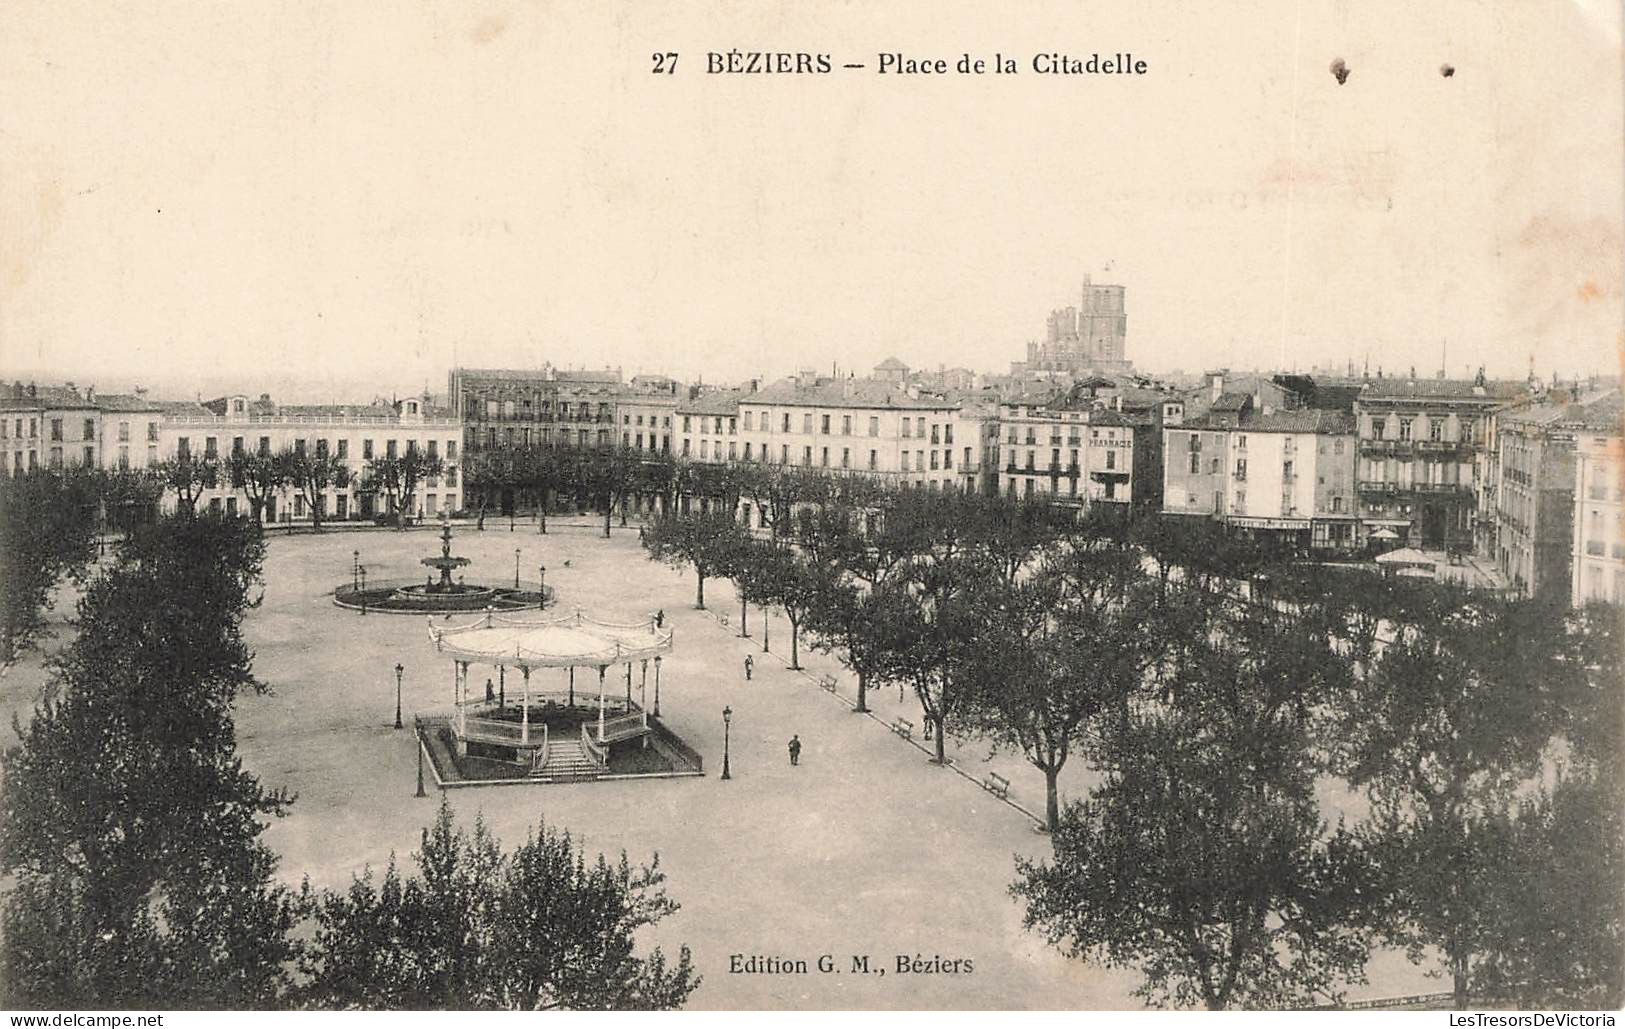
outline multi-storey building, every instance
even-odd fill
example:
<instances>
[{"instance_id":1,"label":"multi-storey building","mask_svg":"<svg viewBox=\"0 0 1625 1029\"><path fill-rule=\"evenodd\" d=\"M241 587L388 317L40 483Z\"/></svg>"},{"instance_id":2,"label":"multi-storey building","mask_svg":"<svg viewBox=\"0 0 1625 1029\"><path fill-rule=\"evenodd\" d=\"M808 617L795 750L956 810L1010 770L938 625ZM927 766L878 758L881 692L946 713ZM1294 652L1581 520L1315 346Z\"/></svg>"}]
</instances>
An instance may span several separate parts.
<instances>
[{"instance_id":1,"label":"multi-storey building","mask_svg":"<svg viewBox=\"0 0 1625 1029\"><path fill-rule=\"evenodd\" d=\"M1086 508L1096 503L1120 505L1125 513L1134 493L1134 427L1119 412L1074 396L1017 398L1000 407L999 425L1000 447L998 457L1003 492L1009 497L1047 495L1062 503Z\"/></svg>"},{"instance_id":2,"label":"multi-storey building","mask_svg":"<svg viewBox=\"0 0 1625 1029\"><path fill-rule=\"evenodd\" d=\"M621 391L620 370L572 371L544 366L541 370L452 369L448 382L448 403L462 421L464 446L470 452L502 446L513 447L554 444L581 446L609 446L618 441L616 407Z\"/></svg>"},{"instance_id":3,"label":"multi-storey building","mask_svg":"<svg viewBox=\"0 0 1625 1029\"><path fill-rule=\"evenodd\" d=\"M733 389L720 389L694 393L676 404L675 413L677 424L678 455L684 459L711 462L759 460L750 442L741 440L739 403L744 392Z\"/></svg>"},{"instance_id":4,"label":"multi-storey building","mask_svg":"<svg viewBox=\"0 0 1625 1029\"><path fill-rule=\"evenodd\" d=\"M1499 410L1516 401L1524 387L1486 382L1481 375L1475 382L1434 379L1379 379L1371 382L1355 401L1360 450L1357 489L1363 531L1388 528L1410 545L1466 552L1474 546L1481 483L1486 472L1487 421Z\"/></svg>"},{"instance_id":5,"label":"multi-storey building","mask_svg":"<svg viewBox=\"0 0 1625 1029\"><path fill-rule=\"evenodd\" d=\"M637 450L668 454L672 452L679 391L678 384L671 380L638 382L636 378L619 396L616 409L619 422L619 442L621 446Z\"/></svg>"},{"instance_id":6,"label":"multi-storey building","mask_svg":"<svg viewBox=\"0 0 1625 1029\"><path fill-rule=\"evenodd\" d=\"M1621 437L1621 413L1617 405L1590 412L1576 428L1575 440L1571 602L1577 607L1594 600L1625 604L1625 449Z\"/></svg>"},{"instance_id":7,"label":"multi-storey building","mask_svg":"<svg viewBox=\"0 0 1625 1029\"><path fill-rule=\"evenodd\" d=\"M1164 513L1212 517L1234 528L1281 539L1300 548L1350 549L1357 544L1357 515L1354 492L1355 434L1352 416L1340 412L1308 409L1254 412L1249 397L1243 396L1235 403L1216 403L1206 416L1164 427Z\"/></svg>"},{"instance_id":8,"label":"multi-storey building","mask_svg":"<svg viewBox=\"0 0 1625 1029\"><path fill-rule=\"evenodd\" d=\"M14 476L39 467L141 468L160 461L158 428L164 405L139 394L97 394L92 387L81 391L71 383L61 386L32 384L25 386L19 382L0 389L0 470Z\"/></svg>"},{"instance_id":9,"label":"multi-storey building","mask_svg":"<svg viewBox=\"0 0 1625 1029\"><path fill-rule=\"evenodd\" d=\"M346 463L350 474L346 485L330 487L309 501L297 487L287 485L268 498L262 516L266 522L296 522L311 518L315 506L326 520L360 519L394 511L393 499L371 494L361 486L367 462L416 450L442 460L445 474L419 483L406 516L427 517L460 509L461 485L459 480L461 427L450 411L432 408L426 396L368 405L278 405L263 393L257 400L245 395L231 395L197 405L175 405L166 411L160 429L160 450L166 459L190 457L222 462L215 487L204 490L198 498L198 507L229 514L248 513L248 501L239 485L230 481L229 464L232 454L250 451L271 454L289 451L335 456Z\"/></svg>"},{"instance_id":10,"label":"multi-storey building","mask_svg":"<svg viewBox=\"0 0 1625 1029\"><path fill-rule=\"evenodd\" d=\"M1500 571L1515 588L1528 596L1569 595L1571 591L1574 508L1576 500L1576 437L1592 413L1619 412L1619 392L1613 391L1586 397L1575 403L1547 402L1499 415L1495 522L1497 537L1495 553Z\"/></svg>"}]
</instances>

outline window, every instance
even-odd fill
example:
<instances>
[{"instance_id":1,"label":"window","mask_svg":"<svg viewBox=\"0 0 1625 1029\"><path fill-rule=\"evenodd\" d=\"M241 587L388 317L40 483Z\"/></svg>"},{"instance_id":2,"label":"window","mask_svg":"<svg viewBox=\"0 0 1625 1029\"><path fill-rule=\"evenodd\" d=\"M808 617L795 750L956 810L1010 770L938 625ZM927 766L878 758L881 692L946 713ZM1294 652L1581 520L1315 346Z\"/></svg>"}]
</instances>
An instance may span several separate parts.
<instances>
[{"instance_id":1,"label":"window","mask_svg":"<svg viewBox=\"0 0 1625 1029\"><path fill-rule=\"evenodd\" d=\"M1377 441L1381 441L1385 438L1386 420L1382 418L1373 418L1372 423L1372 438Z\"/></svg>"},{"instance_id":2,"label":"window","mask_svg":"<svg viewBox=\"0 0 1625 1029\"><path fill-rule=\"evenodd\" d=\"M868 435L872 437L878 436L879 432L879 418L876 416L871 416L869 420Z\"/></svg>"},{"instance_id":3,"label":"window","mask_svg":"<svg viewBox=\"0 0 1625 1029\"><path fill-rule=\"evenodd\" d=\"M1428 420L1428 425L1429 439L1435 442L1442 441L1444 424L1443 419L1436 418Z\"/></svg>"},{"instance_id":4,"label":"window","mask_svg":"<svg viewBox=\"0 0 1625 1029\"><path fill-rule=\"evenodd\" d=\"M722 434L722 420L721 416L715 416L713 419L713 432L718 435Z\"/></svg>"},{"instance_id":5,"label":"window","mask_svg":"<svg viewBox=\"0 0 1625 1029\"><path fill-rule=\"evenodd\" d=\"M129 432L129 423L125 421L118 422L118 429L117 438L120 443L128 442L130 437Z\"/></svg>"},{"instance_id":6,"label":"window","mask_svg":"<svg viewBox=\"0 0 1625 1029\"><path fill-rule=\"evenodd\" d=\"M968 446L964 448L963 455L962 468L969 468L972 464L972 448Z\"/></svg>"},{"instance_id":7,"label":"window","mask_svg":"<svg viewBox=\"0 0 1625 1029\"><path fill-rule=\"evenodd\" d=\"M328 456L329 450L328 440L319 438L316 442L316 455L318 459L324 459Z\"/></svg>"},{"instance_id":8,"label":"window","mask_svg":"<svg viewBox=\"0 0 1625 1029\"><path fill-rule=\"evenodd\" d=\"M128 446L120 446L118 450L118 463L120 468L129 468L129 450Z\"/></svg>"},{"instance_id":9,"label":"window","mask_svg":"<svg viewBox=\"0 0 1625 1029\"><path fill-rule=\"evenodd\" d=\"M369 438L363 440L362 453L363 460L372 460L374 455L373 440Z\"/></svg>"},{"instance_id":10,"label":"window","mask_svg":"<svg viewBox=\"0 0 1625 1029\"><path fill-rule=\"evenodd\" d=\"M1116 451L1109 448L1106 452L1105 468L1109 470L1116 467L1115 463Z\"/></svg>"},{"instance_id":11,"label":"window","mask_svg":"<svg viewBox=\"0 0 1625 1029\"><path fill-rule=\"evenodd\" d=\"M788 464L788 445L781 445L781 449L780 464Z\"/></svg>"},{"instance_id":12,"label":"window","mask_svg":"<svg viewBox=\"0 0 1625 1029\"><path fill-rule=\"evenodd\" d=\"M746 441L744 445L744 460L748 462L752 460L752 444L750 441Z\"/></svg>"},{"instance_id":13,"label":"window","mask_svg":"<svg viewBox=\"0 0 1625 1029\"><path fill-rule=\"evenodd\" d=\"M1199 453L1201 449L1201 438L1199 434L1193 433L1189 439L1189 451L1193 453Z\"/></svg>"},{"instance_id":14,"label":"window","mask_svg":"<svg viewBox=\"0 0 1625 1029\"><path fill-rule=\"evenodd\" d=\"M781 431L787 433L791 431L791 414L787 412L782 415L782 422Z\"/></svg>"},{"instance_id":15,"label":"window","mask_svg":"<svg viewBox=\"0 0 1625 1029\"><path fill-rule=\"evenodd\" d=\"M753 429L753 411L745 411L743 414L743 427L747 432ZM642 419L639 415L638 423L642 424Z\"/></svg>"},{"instance_id":16,"label":"window","mask_svg":"<svg viewBox=\"0 0 1625 1029\"><path fill-rule=\"evenodd\" d=\"M842 415L842 435L850 436L852 431L852 417L849 415Z\"/></svg>"},{"instance_id":17,"label":"window","mask_svg":"<svg viewBox=\"0 0 1625 1029\"><path fill-rule=\"evenodd\" d=\"M1237 513L1246 511L1246 493L1243 491L1239 491L1235 494L1233 510Z\"/></svg>"},{"instance_id":18,"label":"window","mask_svg":"<svg viewBox=\"0 0 1625 1029\"><path fill-rule=\"evenodd\" d=\"M1210 466L1210 474L1216 475L1220 473L1220 460L1217 456L1211 459Z\"/></svg>"},{"instance_id":19,"label":"window","mask_svg":"<svg viewBox=\"0 0 1625 1029\"><path fill-rule=\"evenodd\" d=\"M1399 421L1399 441L1408 441L1412 440L1412 420L1408 418L1401 418Z\"/></svg>"},{"instance_id":20,"label":"window","mask_svg":"<svg viewBox=\"0 0 1625 1029\"><path fill-rule=\"evenodd\" d=\"M1247 464L1246 458L1238 458L1236 462L1235 471L1235 478L1239 481L1244 481L1246 478Z\"/></svg>"},{"instance_id":21,"label":"window","mask_svg":"<svg viewBox=\"0 0 1625 1029\"><path fill-rule=\"evenodd\" d=\"M82 440L94 440L96 437L95 420L91 419L84 419L83 424Z\"/></svg>"},{"instance_id":22,"label":"window","mask_svg":"<svg viewBox=\"0 0 1625 1029\"><path fill-rule=\"evenodd\" d=\"M681 450L681 454L685 457L690 455L690 439L685 437L682 441Z\"/></svg>"},{"instance_id":23,"label":"window","mask_svg":"<svg viewBox=\"0 0 1625 1029\"><path fill-rule=\"evenodd\" d=\"M700 443L699 457L703 460L709 459L709 445L710 441L706 439L702 439Z\"/></svg>"},{"instance_id":24,"label":"window","mask_svg":"<svg viewBox=\"0 0 1625 1029\"><path fill-rule=\"evenodd\" d=\"M821 450L821 454L820 463L822 467L829 467L829 448L824 446Z\"/></svg>"},{"instance_id":25,"label":"window","mask_svg":"<svg viewBox=\"0 0 1625 1029\"><path fill-rule=\"evenodd\" d=\"M877 451L872 449L869 452L868 467L871 471L877 468Z\"/></svg>"},{"instance_id":26,"label":"window","mask_svg":"<svg viewBox=\"0 0 1625 1029\"><path fill-rule=\"evenodd\" d=\"M1338 496L1334 496L1331 501L1331 509L1333 513L1341 513L1342 509L1342 497Z\"/></svg>"},{"instance_id":27,"label":"window","mask_svg":"<svg viewBox=\"0 0 1625 1029\"><path fill-rule=\"evenodd\" d=\"M205 438L205 447L204 456L206 460L213 460L218 458L218 441L216 437L210 436Z\"/></svg>"},{"instance_id":28,"label":"window","mask_svg":"<svg viewBox=\"0 0 1625 1029\"><path fill-rule=\"evenodd\" d=\"M813 417L811 413L803 413L802 433L810 435L813 431L813 424L812 419Z\"/></svg>"},{"instance_id":29,"label":"window","mask_svg":"<svg viewBox=\"0 0 1625 1029\"><path fill-rule=\"evenodd\" d=\"M261 457L269 456L270 452L270 437L266 436L262 436L258 438L257 450ZM370 446L367 454L370 458Z\"/></svg>"},{"instance_id":30,"label":"window","mask_svg":"<svg viewBox=\"0 0 1625 1029\"><path fill-rule=\"evenodd\" d=\"M1337 455L1342 455L1344 452L1344 440L1341 438L1336 438L1333 442L1333 453Z\"/></svg>"},{"instance_id":31,"label":"window","mask_svg":"<svg viewBox=\"0 0 1625 1029\"><path fill-rule=\"evenodd\" d=\"M85 446L83 449L83 464L87 466L94 465L95 461L94 456L94 446Z\"/></svg>"},{"instance_id":32,"label":"window","mask_svg":"<svg viewBox=\"0 0 1625 1029\"><path fill-rule=\"evenodd\" d=\"M63 438L63 421L60 417L51 419L50 439L54 442L61 442Z\"/></svg>"},{"instance_id":33,"label":"window","mask_svg":"<svg viewBox=\"0 0 1625 1029\"><path fill-rule=\"evenodd\" d=\"M390 460L396 459L397 455L397 440L390 439L386 441L386 458ZM491 430L494 439L495 429Z\"/></svg>"},{"instance_id":34,"label":"window","mask_svg":"<svg viewBox=\"0 0 1625 1029\"><path fill-rule=\"evenodd\" d=\"M916 420L916 435L920 438L925 438L925 421L924 417L918 417Z\"/></svg>"},{"instance_id":35,"label":"window","mask_svg":"<svg viewBox=\"0 0 1625 1029\"><path fill-rule=\"evenodd\" d=\"M909 470L909 451L900 451L900 470L905 472Z\"/></svg>"},{"instance_id":36,"label":"window","mask_svg":"<svg viewBox=\"0 0 1625 1029\"><path fill-rule=\"evenodd\" d=\"M1192 452L1189 456L1189 470L1190 474L1199 474L1201 457L1199 453Z\"/></svg>"},{"instance_id":37,"label":"window","mask_svg":"<svg viewBox=\"0 0 1625 1029\"><path fill-rule=\"evenodd\" d=\"M1283 479L1289 482L1294 479L1294 462L1290 460L1283 461Z\"/></svg>"},{"instance_id":38,"label":"window","mask_svg":"<svg viewBox=\"0 0 1625 1029\"><path fill-rule=\"evenodd\" d=\"M821 416L820 429L821 434L829 435L831 427L831 417L828 413Z\"/></svg>"},{"instance_id":39,"label":"window","mask_svg":"<svg viewBox=\"0 0 1625 1029\"><path fill-rule=\"evenodd\" d=\"M737 447L737 443L731 440L728 444L728 459L731 461L736 459L737 455L736 451ZM718 446L720 452L720 440Z\"/></svg>"},{"instance_id":40,"label":"window","mask_svg":"<svg viewBox=\"0 0 1625 1029\"><path fill-rule=\"evenodd\" d=\"M900 433L901 437L906 438L910 437L910 421L907 417L901 419L901 424Z\"/></svg>"},{"instance_id":41,"label":"window","mask_svg":"<svg viewBox=\"0 0 1625 1029\"><path fill-rule=\"evenodd\" d=\"M803 459L803 466L809 466L812 462L812 450L811 446L804 446ZM810 420L810 414L808 417Z\"/></svg>"},{"instance_id":42,"label":"window","mask_svg":"<svg viewBox=\"0 0 1625 1029\"><path fill-rule=\"evenodd\" d=\"M944 426L944 444L950 446L954 443L953 434L953 427L951 423Z\"/></svg>"},{"instance_id":43,"label":"window","mask_svg":"<svg viewBox=\"0 0 1625 1029\"><path fill-rule=\"evenodd\" d=\"M934 449L930 451L929 466L931 470L937 470L939 466L938 451Z\"/></svg>"},{"instance_id":44,"label":"window","mask_svg":"<svg viewBox=\"0 0 1625 1029\"><path fill-rule=\"evenodd\" d=\"M1247 450L1247 435L1239 435L1236 437L1237 449L1242 450Z\"/></svg>"},{"instance_id":45,"label":"window","mask_svg":"<svg viewBox=\"0 0 1625 1029\"><path fill-rule=\"evenodd\" d=\"M684 414L682 422L682 431L686 433L691 431L691 416L685 415Z\"/></svg>"},{"instance_id":46,"label":"window","mask_svg":"<svg viewBox=\"0 0 1625 1029\"><path fill-rule=\"evenodd\" d=\"M850 468L850 448L842 448L841 461L840 467L844 468Z\"/></svg>"},{"instance_id":47,"label":"window","mask_svg":"<svg viewBox=\"0 0 1625 1029\"><path fill-rule=\"evenodd\" d=\"M944 469L952 469L952 451L946 449L942 452L943 464Z\"/></svg>"}]
</instances>

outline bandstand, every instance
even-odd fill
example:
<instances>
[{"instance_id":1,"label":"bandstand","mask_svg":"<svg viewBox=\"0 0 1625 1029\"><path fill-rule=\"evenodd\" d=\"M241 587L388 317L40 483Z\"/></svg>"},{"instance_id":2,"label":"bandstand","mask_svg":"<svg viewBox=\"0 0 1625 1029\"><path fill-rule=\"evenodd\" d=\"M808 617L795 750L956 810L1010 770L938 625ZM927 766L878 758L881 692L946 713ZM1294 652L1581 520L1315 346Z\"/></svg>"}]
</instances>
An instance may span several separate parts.
<instances>
[{"instance_id":1,"label":"bandstand","mask_svg":"<svg viewBox=\"0 0 1625 1029\"><path fill-rule=\"evenodd\" d=\"M606 771L613 745L634 739L646 748L651 730L646 699L650 683L649 665L654 664L655 714L659 714L660 664L672 647L672 632L656 625L653 619L632 625L599 621L580 613L549 619L526 619L489 612L473 624L458 626L430 623L429 632L437 650L453 658L453 705L449 723L459 757L475 757L520 766L528 775L557 780L594 778ZM470 667L494 667L497 682L470 690ZM577 668L596 673L596 691L576 689ZM624 669L624 692L610 686L610 671ZM639 668L638 700L633 699L633 665ZM551 670L561 680L549 683L538 681ZM515 669L520 682L511 681Z\"/></svg>"}]
</instances>

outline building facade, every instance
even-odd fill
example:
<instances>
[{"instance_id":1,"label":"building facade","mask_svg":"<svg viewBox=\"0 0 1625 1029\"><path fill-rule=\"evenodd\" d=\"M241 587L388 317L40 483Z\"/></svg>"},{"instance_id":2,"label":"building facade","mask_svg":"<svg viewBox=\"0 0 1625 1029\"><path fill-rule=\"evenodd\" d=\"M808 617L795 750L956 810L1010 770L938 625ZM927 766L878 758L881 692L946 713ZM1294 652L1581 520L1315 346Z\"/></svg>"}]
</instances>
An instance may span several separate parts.
<instances>
[{"instance_id":1,"label":"building facade","mask_svg":"<svg viewBox=\"0 0 1625 1029\"><path fill-rule=\"evenodd\" d=\"M1224 411L1164 428L1163 513L1211 517L1231 527L1284 542L1301 549L1351 549L1358 545L1358 515L1354 485L1356 441L1353 417L1340 412L1306 409L1253 413L1248 402L1237 412Z\"/></svg>"},{"instance_id":2,"label":"building facade","mask_svg":"<svg viewBox=\"0 0 1625 1029\"><path fill-rule=\"evenodd\" d=\"M1571 602L1576 608L1594 600L1625 604L1625 447L1622 443L1618 414L1610 422L1596 417L1579 427L1574 440L1574 512L1572 545Z\"/></svg>"},{"instance_id":3,"label":"building facade","mask_svg":"<svg viewBox=\"0 0 1625 1029\"><path fill-rule=\"evenodd\" d=\"M1019 398L1000 407L998 466L1001 491L1008 497L1046 496L1060 503L1086 509L1098 504L1118 505L1125 514L1134 497L1135 429L1122 414L1107 407L1072 398Z\"/></svg>"},{"instance_id":4,"label":"building facade","mask_svg":"<svg viewBox=\"0 0 1625 1029\"><path fill-rule=\"evenodd\" d=\"M249 514L251 507L242 487L230 479L229 463L233 454L254 451L267 455L290 451L336 456L349 469L348 481L307 498L297 487L286 485L267 498L261 519L270 524L310 521L318 511L324 520L362 520L393 512L393 499L372 494L362 486L367 463L376 458L394 457L414 450L442 459L444 475L420 482L405 514L411 517L429 517L461 509L461 426L449 410L432 408L423 396L365 405L279 405L263 393L256 399L238 394L195 405L174 405L165 415L159 431L159 448L166 460L187 457L217 461L222 465L215 485L200 492L198 508L225 514Z\"/></svg>"},{"instance_id":5,"label":"building facade","mask_svg":"<svg viewBox=\"0 0 1625 1029\"><path fill-rule=\"evenodd\" d=\"M448 404L462 422L464 449L471 453L499 447L527 447L535 445L609 446L619 441L617 405L622 390L619 369L585 372L544 367L538 370L453 368L448 378Z\"/></svg>"},{"instance_id":6,"label":"building facade","mask_svg":"<svg viewBox=\"0 0 1625 1029\"><path fill-rule=\"evenodd\" d=\"M1482 376L1476 381L1384 379L1371 382L1354 402L1359 435L1358 495L1360 516L1364 532L1387 528L1410 546L1451 551L1472 550L1478 529L1480 488L1487 470L1487 423L1491 416L1518 399L1520 388L1485 382Z\"/></svg>"}]
</instances>

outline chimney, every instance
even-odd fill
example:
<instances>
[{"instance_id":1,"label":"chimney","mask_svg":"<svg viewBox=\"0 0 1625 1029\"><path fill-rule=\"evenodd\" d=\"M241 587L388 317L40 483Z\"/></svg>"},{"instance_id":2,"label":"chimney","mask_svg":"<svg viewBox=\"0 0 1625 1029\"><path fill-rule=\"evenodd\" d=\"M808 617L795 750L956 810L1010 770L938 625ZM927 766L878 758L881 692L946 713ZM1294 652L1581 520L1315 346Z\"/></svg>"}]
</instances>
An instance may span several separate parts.
<instances>
[{"instance_id":1,"label":"chimney","mask_svg":"<svg viewBox=\"0 0 1625 1029\"><path fill-rule=\"evenodd\" d=\"M1224 373L1221 371L1212 373L1210 383L1210 402L1216 402L1223 392L1224 380Z\"/></svg>"}]
</instances>

